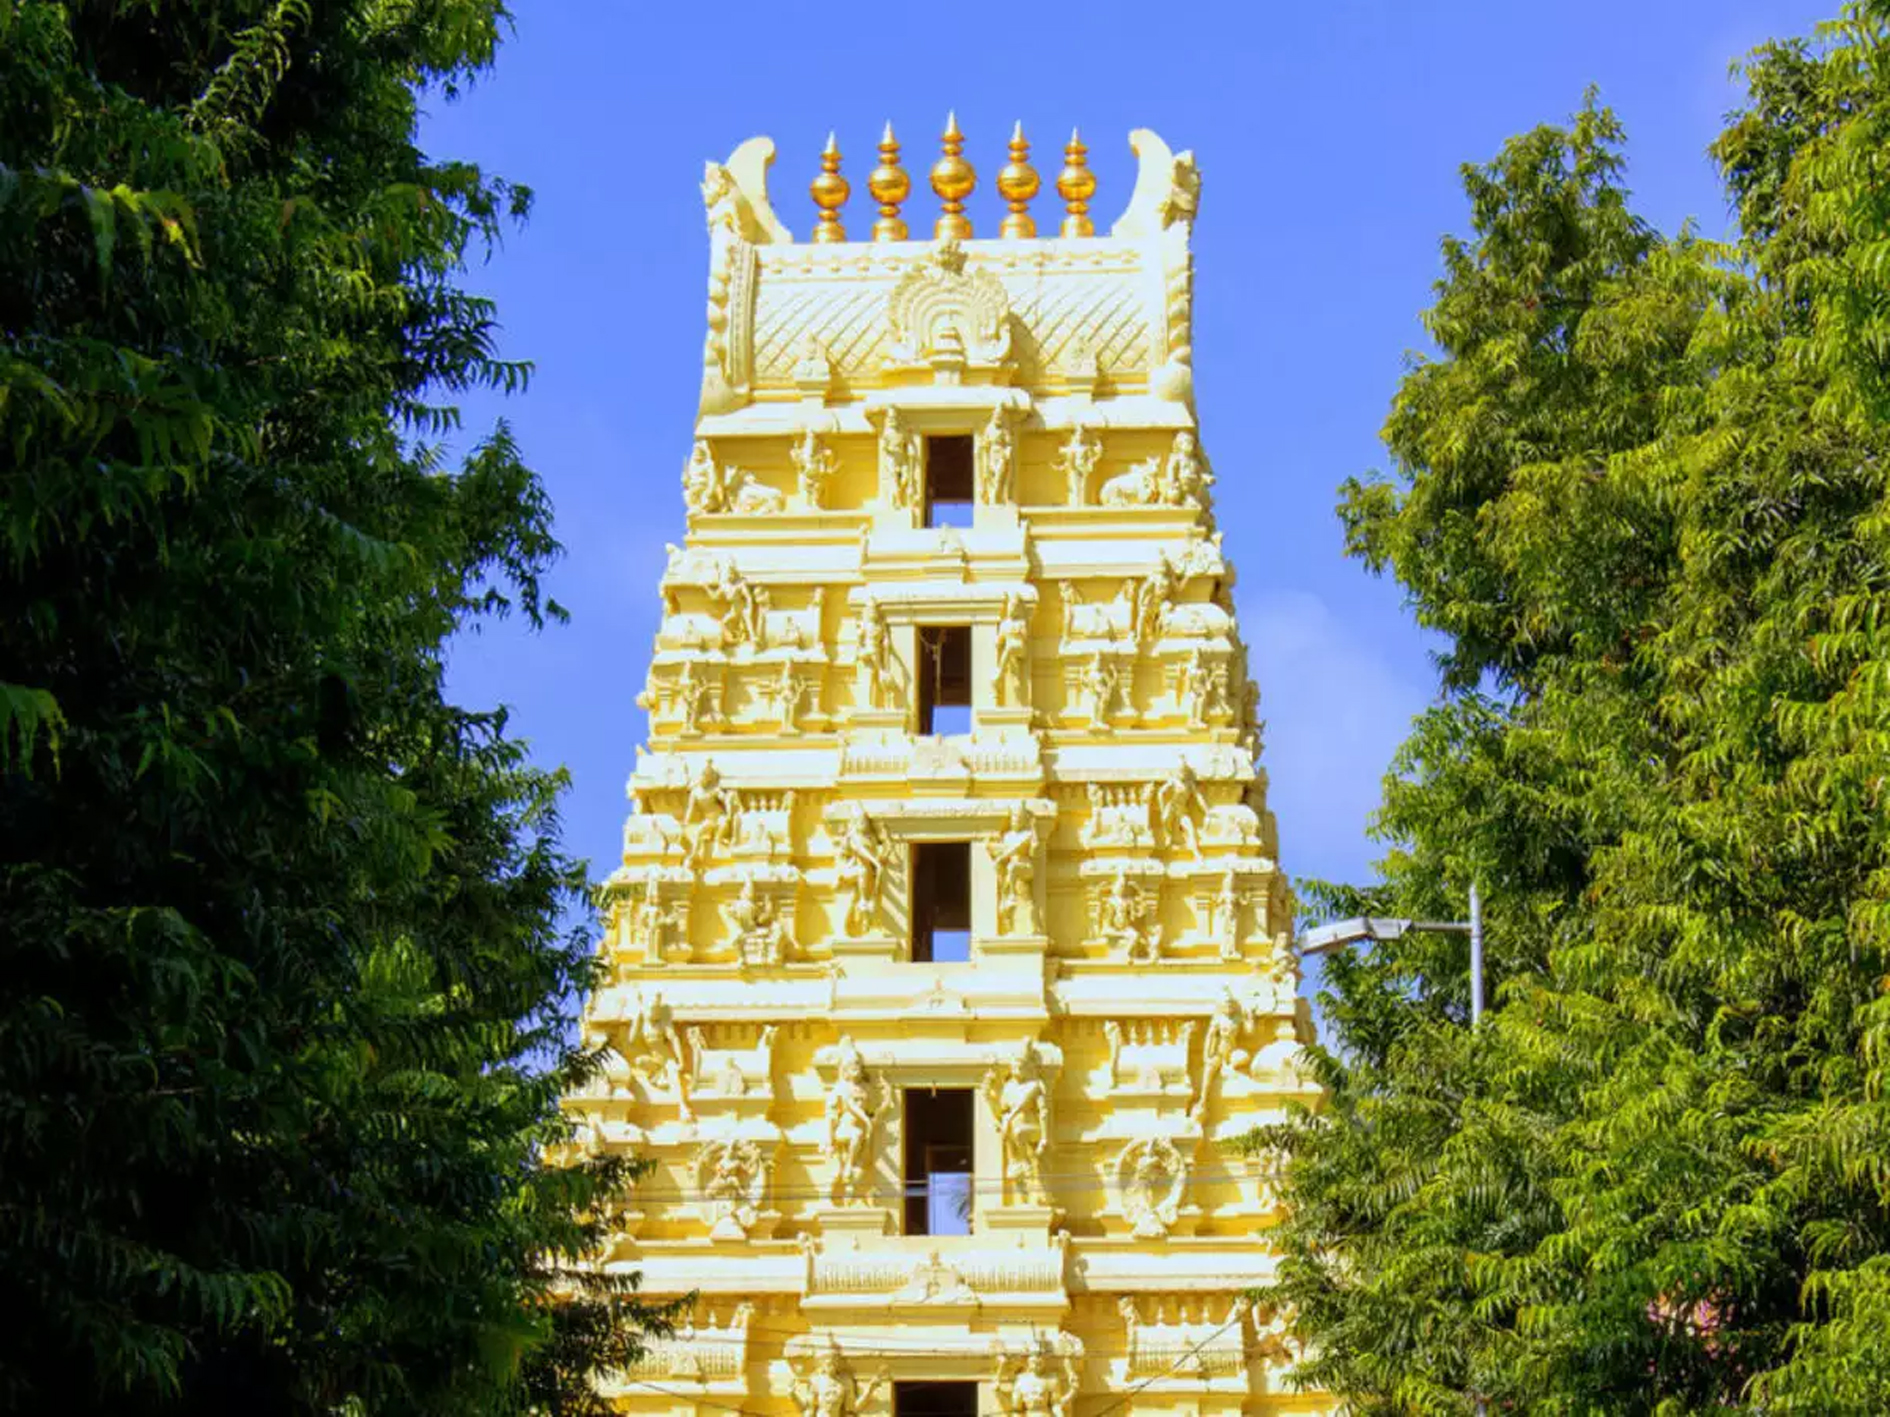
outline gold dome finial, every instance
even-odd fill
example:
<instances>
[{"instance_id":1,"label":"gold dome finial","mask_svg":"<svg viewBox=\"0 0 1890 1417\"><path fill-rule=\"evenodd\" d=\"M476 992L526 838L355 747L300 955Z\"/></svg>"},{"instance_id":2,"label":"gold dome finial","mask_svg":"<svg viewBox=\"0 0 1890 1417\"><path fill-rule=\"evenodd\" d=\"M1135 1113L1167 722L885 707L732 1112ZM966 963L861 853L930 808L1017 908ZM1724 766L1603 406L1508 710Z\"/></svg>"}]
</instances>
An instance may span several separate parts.
<instances>
[{"instance_id":1,"label":"gold dome finial","mask_svg":"<svg viewBox=\"0 0 1890 1417\"><path fill-rule=\"evenodd\" d=\"M975 188L975 170L961 155L964 139L955 120L955 112L948 115L947 127L942 136L943 156L931 168L930 179L932 189L941 200L943 209L935 225L935 238L969 239L973 235L972 224L964 215L964 200Z\"/></svg>"},{"instance_id":2,"label":"gold dome finial","mask_svg":"<svg viewBox=\"0 0 1890 1417\"><path fill-rule=\"evenodd\" d=\"M881 242L906 240L908 235L907 225L900 217L900 205L910 193L910 182L908 176L898 163L900 149L895 137L892 123L887 121L878 149L880 164L869 176L868 189L871 196L880 204L879 215L873 226L873 240Z\"/></svg>"},{"instance_id":3,"label":"gold dome finial","mask_svg":"<svg viewBox=\"0 0 1890 1417\"><path fill-rule=\"evenodd\" d=\"M1009 212L1000 225L1000 236L1013 239L1028 239L1037 235L1034 222L1028 213L1028 204L1040 189L1040 178L1028 162L1029 146L1025 138L1020 119L1016 124L1009 145L1010 162L1000 173L997 180L998 191L1009 203Z\"/></svg>"},{"instance_id":4,"label":"gold dome finial","mask_svg":"<svg viewBox=\"0 0 1890 1417\"><path fill-rule=\"evenodd\" d=\"M810 192L821 214L813 232L812 241L823 243L845 242L846 237L844 228L838 217L838 212L850 193L850 185L840 173L841 155L834 135L831 131L821 157L821 172L810 185Z\"/></svg>"},{"instance_id":5,"label":"gold dome finial","mask_svg":"<svg viewBox=\"0 0 1890 1417\"><path fill-rule=\"evenodd\" d=\"M1096 189L1096 178L1087 165L1087 149L1080 139L1080 133L1073 129L1071 140L1065 150L1066 165L1057 179L1057 191L1067 204L1068 214L1061 224L1060 235L1066 238L1094 236L1094 226L1088 215L1088 204Z\"/></svg>"}]
</instances>

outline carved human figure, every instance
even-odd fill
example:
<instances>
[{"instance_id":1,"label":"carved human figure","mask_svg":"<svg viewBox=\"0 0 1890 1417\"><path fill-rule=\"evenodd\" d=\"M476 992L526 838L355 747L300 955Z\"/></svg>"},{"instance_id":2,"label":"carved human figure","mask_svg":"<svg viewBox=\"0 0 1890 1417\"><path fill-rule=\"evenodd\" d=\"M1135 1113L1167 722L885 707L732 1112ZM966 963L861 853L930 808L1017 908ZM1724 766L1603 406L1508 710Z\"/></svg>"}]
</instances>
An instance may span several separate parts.
<instances>
[{"instance_id":1,"label":"carved human figure","mask_svg":"<svg viewBox=\"0 0 1890 1417\"><path fill-rule=\"evenodd\" d=\"M751 878L744 881L735 901L724 908L734 930L738 959L747 966L778 966L783 962L789 950L790 941L786 923L780 919L773 901L758 894L755 881Z\"/></svg>"},{"instance_id":2,"label":"carved human figure","mask_svg":"<svg viewBox=\"0 0 1890 1417\"><path fill-rule=\"evenodd\" d=\"M1229 869L1222 876L1214 905L1216 931L1221 960L1236 961L1242 957L1242 901L1237 890L1236 874Z\"/></svg>"},{"instance_id":3,"label":"carved human figure","mask_svg":"<svg viewBox=\"0 0 1890 1417\"><path fill-rule=\"evenodd\" d=\"M1127 1143L1116 1167L1119 1202L1136 1238L1165 1238L1177 1219L1187 1180L1187 1162L1178 1149L1167 1138L1141 1138Z\"/></svg>"},{"instance_id":4,"label":"carved human figure","mask_svg":"<svg viewBox=\"0 0 1890 1417\"><path fill-rule=\"evenodd\" d=\"M782 492L762 482L753 473L729 467L725 472L724 477L729 510L740 515L766 515L785 509L786 499Z\"/></svg>"},{"instance_id":5,"label":"carved human figure","mask_svg":"<svg viewBox=\"0 0 1890 1417\"><path fill-rule=\"evenodd\" d=\"M769 1171L759 1145L751 1140L708 1143L697 1159L697 1180L711 1221L711 1239L746 1239L758 1221L765 1199Z\"/></svg>"},{"instance_id":6,"label":"carved human figure","mask_svg":"<svg viewBox=\"0 0 1890 1417\"><path fill-rule=\"evenodd\" d=\"M672 1010L660 993L653 993L629 1022L622 1042L616 1050L630 1072L652 1082L675 1089L681 1114L686 1120L692 1116L688 1086L689 1056L675 1025Z\"/></svg>"},{"instance_id":7,"label":"carved human figure","mask_svg":"<svg viewBox=\"0 0 1890 1417\"><path fill-rule=\"evenodd\" d=\"M863 1386L857 1382L833 1341L829 1339L827 1346L814 1363L811 1372L797 1373L792 1384L792 1396L801 1417L856 1417L880 1387L889 1381L889 1373L883 1368L870 1383Z\"/></svg>"},{"instance_id":8,"label":"carved human figure","mask_svg":"<svg viewBox=\"0 0 1890 1417\"><path fill-rule=\"evenodd\" d=\"M1098 651L1083 669L1083 682L1090 700L1090 714L1093 725L1100 730L1107 730L1117 707L1120 695L1120 671L1113 660Z\"/></svg>"},{"instance_id":9,"label":"carved human figure","mask_svg":"<svg viewBox=\"0 0 1890 1417\"><path fill-rule=\"evenodd\" d=\"M748 643L759 649L765 648L765 618L768 602L767 592L750 584L729 560L718 565L715 578L707 587L709 594L723 605L720 621L726 641L732 645Z\"/></svg>"},{"instance_id":10,"label":"carved human figure","mask_svg":"<svg viewBox=\"0 0 1890 1417\"><path fill-rule=\"evenodd\" d=\"M1107 1077L1110 1090L1121 1086L1121 1055L1125 1040L1122 1025L1116 1020L1110 1019L1103 1022L1102 1027L1107 1047Z\"/></svg>"},{"instance_id":11,"label":"carved human figure","mask_svg":"<svg viewBox=\"0 0 1890 1417\"><path fill-rule=\"evenodd\" d=\"M684 467L683 480L686 507L694 513L709 514L726 510L728 503L728 489L725 474L717 464L707 440L698 439L693 445L691 454Z\"/></svg>"},{"instance_id":12,"label":"carved human figure","mask_svg":"<svg viewBox=\"0 0 1890 1417\"><path fill-rule=\"evenodd\" d=\"M1276 989L1296 994L1299 980L1298 957L1290 934L1282 930L1274 935L1262 967L1263 975Z\"/></svg>"},{"instance_id":13,"label":"carved human figure","mask_svg":"<svg viewBox=\"0 0 1890 1417\"><path fill-rule=\"evenodd\" d=\"M997 839L986 841L986 849L995 867L997 927L999 934L1030 933L1036 929L1035 889L1036 857L1039 843L1035 825L1022 803L1013 804L1004 832Z\"/></svg>"},{"instance_id":14,"label":"carved human figure","mask_svg":"<svg viewBox=\"0 0 1890 1417\"><path fill-rule=\"evenodd\" d=\"M1029 670L1028 666L1029 622L1021 597L1014 591L1005 596L1002 616L997 628L995 647L994 694L996 704L1001 707L1027 705L1029 698Z\"/></svg>"},{"instance_id":15,"label":"carved human figure","mask_svg":"<svg viewBox=\"0 0 1890 1417\"><path fill-rule=\"evenodd\" d=\"M1132 1357L1137 1344L1138 1334L1142 1321L1137 1300L1132 1294L1124 1293L1117 1300L1118 1311L1123 1318L1128 1346Z\"/></svg>"},{"instance_id":16,"label":"carved human figure","mask_svg":"<svg viewBox=\"0 0 1890 1417\"><path fill-rule=\"evenodd\" d=\"M1212 476L1200 454L1195 435L1188 429L1176 431L1164 469L1162 500L1171 505L1190 505L1205 510Z\"/></svg>"},{"instance_id":17,"label":"carved human figure","mask_svg":"<svg viewBox=\"0 0 1890 1417\"><path fill-rule=\"evenodd\" d=\"M1261 751L1264 724L1259 715L1259 691L1257 683L1248 678L1242 686L1240 715L1241 729L1238 740L1240 751L1248 757L1258 757Z\"/></svg>"},{"instance_id":18,"label":"carved human figure","mask_svg":"<svg viewBox=\"0 0 1890 1417\"><path fill-rule=\"evenodd\" d=\"M1224 723L1231 717L1231 706L1229 696L1229 668L1224 660L1217 660L1210 667L1205 696L1204 717L1211 722Z\"/></svg>"},{"instance_id":19,"label":"carved human figure","mask_svg":"<svg viewBox=\"0 0 1890 1417\"><path fill-rule=\"evenodd\" d=\"M1132 628L1134 637L1144 648L1160 637L1163 611L1174 599L1178 586L1178 579L1173 564L1165 553L1160 553L1154 570L1135 585L1132 595Z\"/></svg>"},{"instance_id":20,"label":"carved human figure","mask_svg":"<svg viewBox=\"0 0 1890 1417\"><path fill-rule=\"evenodd\" d=\"M1255 1180L1256 1190L1256 1202L1263 1211L1278 1210L1285 1196L1286 1174L1289 1157L1284 1149L1276 1147L1264 1147L1250 1153L1248 1157L1249 1166Z\"/></svg>"},{"instance_id":21,"label":"carved human figure","mask_svg":"<svg viewBox=\"0 0 1890 1417\"><path fill-rule=\"evenodd\" d=\"M873 931L878 923L883 878L893 852L883 829L861 805L848 819L838 846L837 884L846 891L845 928L849 935L860 936Z\"/></svg>"},{"instance_id":22,"label":"carved human figure","mask_svg":"<svg viewBox=\"0 0 1890 1417\"><path fill-rule=\"evenodd\" d=\"M1130 880L1126 869L1118 869L1112 882L1098 902L1098 934L1113 949L1121 949L1128 962L1145 963L1160 957L1160 925L1151 928L1146 923L1148 906L1139 887Z\"/></svg>"},{"instance_id":23,"label":"carved human figure","mask_svg":"<svg viewBox=\"0 0 1890 1417\"><path fill-rule=\"evenodd\" d=\"M1076 425L1059 451L1055 466L1065 474L1069 506L1089 505L1092 485L1102 452L1101 440L1085 426Z\"/></svg>"},{"instance_id":24,"label":"carved human figure","mask_svg":"<svg viewBox=\"0 0 1890 1417\"><path fill-rule=\"evenodd\" d=\"M1227 1072L1240 1073L1249 1065L1251 1055L1243 1045L1249 1024L1246 1013L1232 993L1224 994L1209 1024L1203 1047L1201 1076L1198 1090L1189 1114L1198 1122L1204 1121L1211 1091Z\"/></svg>"},{"instance_id":25,"label":"carved human figure","mask_svg":"<svg viewBox=\"0 0 1890 1417\"><path fill-rule=\"evenodd\" d=\"M979 437L977 446L976 491L979 502L989 505L1010 502L1013 495L1015 441L1002 409L994 410Z\"/></svg>"},{"instance_id":26,"label":"carved human figure","mask_svg":"<svg viewBox=\"0 0 1890 1417\"><path fill-rule=\"evenodd\" d=\"M682 716L684 733L701 733L705 721L713 722L722 719L721 702L722 689L719 672L699 670L696 660L685 660L675 685L675 699Z\"/></svg>"},{"instance_id":27,"label":"carved human figure","mask_svg":"<svg viewBox=\"0 0 1890 1417\"><path fill-rule=\"evenodd\" d=\"M651 870L645 876L643 889L631 914L630 928L632 940L641 946L646 958L660 962L666 956L669 931L680 923L682 914L680 907L665 905L661 898L661 878L657 871Z\"/></svg>"},{"instance_id":28,"label":"carved human figure","mask_svg":"<svg viewBox=\"0 0 1890 1417\"><path fill-rule=\"evenodd\" d=\"M909 432L897 409L887 408L882 421L878 443L881 492L895 508L909 508L916 505L920 466L920 445L918 435Z\"/></svg>"},{"instance_id":29,"label":"carved human figure","mask_svg":"<svg viewBox=\"0 0 1890 1417\"><path fill-rule=\"evenodd\" d=\"M887 707L893 690L893 660L890 633L883 608L876 598L867 598L860 611L857 657L863 680L862 687L867 705L874 709Z\"/></svg>"},{"instance_id":30,"label":"carved human figure","mask_svg":"<svg viewBox=\"0 0 1890 1417\"><path fill-rule=\"evenodd\" d=\"M733 790L722 786L721 774L712 760L705 760L697 781L688 793L681 825L687 844L687 856L691 864L699 868L713 853L731 842L739 808L739 800Z\"/></svg>"},{"instance_id":31,"label":"carved human figure","mask_svg":"<svg viewBox=\"0 0 1890 1417\"><path fill-rule=\"evenodd\" d=\"M824 345L816 335L809 334L804 342L802 355L794 370L794 381L804 396L814 395L824 398L830 388L832 379L832 362Z\"/></svg>"},{"instance_id":32,"label":"carved human figure","mask_svg":"<svg viewBox=\"0 0 1890 1417\"><path fill-rule=\"evenodd\" d=\"M783 660L780 666L773 692L780 716L782 732L792 735L799 733L799 722L808 690L808 682L792 660Z\"/></svg>"},{"instance_id":33,"label":"carved human figure","mask_svg":"<svg viewBox=\"0 0 1890 1417\"><path fill-rule=\"evenodd\" d=\"M834 453L825 447L815 430L809 426L789 451L796 473L800 499L809 509L825 508L828 487L837 469L837 459Z\"/></svg>"},{"instance_id":34,"label":"carved human figure","mask_svg":"<svg viewBox=\"0 0 1890 1417\"><path fill-rule=\"evenodd\" d=\"M1007 1354L1000 1358L995 1384L996 1394L1001 1411L1008 1417L1069 1417L1078 1383L1075 1355L1067 1350L1059 1352L1040 1337L1023 1356Z\"/></svg>"},{"instance_id":35,"label":"carved human figure","mask_svg":"<svg viewBox=\"0 0 1890 1417\"><path fill-rule=\"evenodd\" d=\"M1049 1150L1051 1127L1049 1093L1041 1075L1040 1058L1033 1043L1028 1043L1007 1065L991 1069L985 1076L983 1090L997 1124L1002 1154L1005 1201L1037 1205L1048 1203L1043 1178L1043 1161Z\"/></svg>"},{"instance_id":36,"label":"carved human figure","mask_svg":"<svg viewBox=\"0 0 1890 1417\"><path fill-rule=\"evenodd\" d=\"M1077 626L1077 612L1085 603L1080 590L1074 581L1064 581L1060 583L1061 635L1066 641L1075 638Z\"/></svg>"},{"instance_id":37,"label":"carved human figure","mask_svg":"<svg viewBox=\"0 0 1890 1417\"><path fill-rule=\"evenodd\" d=\"M1159 840L1171 849L1180 845L1196 856L1200 854L1199 824L1204 820L1207 808L1198 778L1191 764L1183 759L1166 780L1152 786L1152 822Z\"/></svg>"},{"instance_id":38,"label":"carved human figure","mask_svg":"<svg viewBox=\"0 0 1890 1417\"><path fill-rule=\"evenodd\" d=\"M869 1199L870 1177L879 1122L890 1100L884 1080L872 1078L850 1036L840 1039L837 1076L825 1102L825 1156L833 1165L830 1194L833 1203L864 1202Z\"/></svg>"},{"instance_id":39,"label":"carved human figure","mask_svg":"<svg viewBox=\"0 0 1890 1417\"><path fill-rule=\"evenodd\" d=\"M1191 651L1184 670L1185 688L1189 712L1189 728L1199 731L1207 726L1207 715L1212 686L1212 675L1203 650L1197 645Z\"/></svg>"}]
</instances>

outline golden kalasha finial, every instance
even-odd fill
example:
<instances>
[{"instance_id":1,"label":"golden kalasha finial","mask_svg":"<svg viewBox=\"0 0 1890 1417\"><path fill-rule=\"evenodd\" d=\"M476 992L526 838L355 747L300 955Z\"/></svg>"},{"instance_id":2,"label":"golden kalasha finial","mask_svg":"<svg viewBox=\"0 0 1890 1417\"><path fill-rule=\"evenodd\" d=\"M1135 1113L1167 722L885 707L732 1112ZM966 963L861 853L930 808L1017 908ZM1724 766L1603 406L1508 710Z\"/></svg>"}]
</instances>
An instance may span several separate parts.
<instances>
[{"instance_id":1,"label":"golden kalasha finial","mask_svg":"<svg viewBox=\"0 0 1890 1417\"><path fill-rule=\"evenodd\" d=\"M900 217L900 204L909 196L910 184L908 176L898 163L900 149L892 125L888 120L878 148L880 164L870 175L868 183L869 194L880 204L879 215L873 226L873 240L881 242L906 240L908 235L907 225Z\"/></svg>"},{"instance_id":2,"label":"golden kalasha finial","mask_svg":"<svg viewBox=\"0 0 1890 1417\"><path fill-rule=\"evenodd\" d=\"M943 156L931 168L930 179L932 189L941 200L943 209L935 225L935 238L940 239L954 238L962 240L972 238L972 224L964 214L964 200L975 188L975 170L961 155L964 141L953 114L948 115L947 128L942 136Z\"/></svg>"},{"instance_id":3,"label":"golden kalasha finial","mask_svg":"<svg viewBox=\"0 0 1890 1417\"><path fill-rule=\"evenodd\" d=\"M1036 236L1035 225L1027 210L1029 201L1039 192L1040 178L1028 162L1029 147L1019 120L1015 126L1009 144L1010 162L1000 173L997 180L997 188L1009 205L1009 212L1000 225L1000 236L1013 239L1027 239Z\"/></svg>"},{"instance_id":4,"label":"golden kalasha finial","mask_svg":"<svg viewBox=\"0 0 1890 1417\"><path fill-rule=\"evenodd\" d=\"M815 242L826 243L844 242L847 236L837 214L850 193L850 185L840 173L841 155L834 136L831 132L821 156L821 172L810 185L810 192L821 214L811 237Z\"/></svg>"},{"instance_id":5,"label":"golden kalasha finial","mask_svg":"<svg viewBox=\"0 0 1890 1417\"><path fill-rule=\"evenodd\" d=\"M1087 165L1087 149L1080 139L1080 134L1075 129L1065 151L1066 164L1057 181L1057 191L1067 204L1068 214L1061 224L1060 235L1066 238L1094 236L1094 226L1088 215L1088 204L1096 189L1096 178Z\"/></svg>"}]
</instances>

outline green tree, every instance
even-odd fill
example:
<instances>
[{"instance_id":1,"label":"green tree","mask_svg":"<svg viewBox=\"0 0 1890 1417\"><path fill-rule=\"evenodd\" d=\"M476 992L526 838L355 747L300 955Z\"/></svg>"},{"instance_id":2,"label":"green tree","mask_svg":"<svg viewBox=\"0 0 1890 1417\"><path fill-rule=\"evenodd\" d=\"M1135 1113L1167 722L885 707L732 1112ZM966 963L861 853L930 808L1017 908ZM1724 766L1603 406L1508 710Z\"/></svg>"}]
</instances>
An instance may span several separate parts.
<instances>
[{"instance_id":1,"label":"green tree","mask_svg":"<svg viewBox=\"0 0 1890 1417\"><path fill-rule=\"evenodd\" d=\"M0 1407L40 1413L593 1411L584 1369L626 1356L642 1315L625 1289L581 1270L623 1166L543 1164L569 1138L557 1098L595 1062L569 1045L571 1003L593 980L587 928L562 925L584 882L557 838L559 775L532 768L502 715L456 707L442 693L444 645L488 616L558 617L539 580L556 549L544 494L501 425L450 469L436 441L458 426L451 398L470 387L517 388L527 370L496 357L492 309L457 284L465 260L526 210L527 192L415 146L420 96L452 94L490 64L507 17L497 0L104 0L0 5L0 597L0 1311Z\"/></svg>"},{"instance_id":2,"label":"green tree","mask_svg":"<svg viewBox=\"0 0 1890 1417\"><path fill-rule=\"evenodd\" d=\"M1824 1413L1890 1411L1890 1115L1885 1106L1890 840L1882 796L1890 763L1890 557L1885 557L1890 329L1890 5L1872 0L1809 43L1775 43L1751 57L1749 104L1715 146L1742 229L1734 246L1659 236L1633 217L1619 179L1620 133L1592 104L1565 130L1537 129L1467 176L1473 238L1450 242L1429 328L1438 350L1404 379L1385 432L1399 479L1347 484L1341 508L1354 554L1403 583L1419 621L1445 635L1444 690L1394 765L1379 825L1390 851L1371 888L1314 887L1319 907L1424 915L1459 912L1472 879L1485 890L1496 1009L1471 1033L1462 937L1416 936L1331 964L1329 1010L1338 1046L1319 1058L1332 1106L1256 1138L1291 1152L1287 1258L1274 1296L1296 1303L1318 1351L1305 1376L1356 1396L1361 1411L1691 1412L1743 1407Z\"/></svg>"}]
</instances>

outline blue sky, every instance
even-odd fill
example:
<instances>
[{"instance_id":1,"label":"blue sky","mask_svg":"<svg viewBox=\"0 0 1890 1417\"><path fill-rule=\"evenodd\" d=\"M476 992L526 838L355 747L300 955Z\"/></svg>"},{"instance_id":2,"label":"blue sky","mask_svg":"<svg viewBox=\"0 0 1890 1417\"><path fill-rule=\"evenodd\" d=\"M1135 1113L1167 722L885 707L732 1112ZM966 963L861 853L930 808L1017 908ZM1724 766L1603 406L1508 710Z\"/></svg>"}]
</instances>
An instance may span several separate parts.
<instances>
[{"instance_id":1,"label":"blue sky","mask_svg":"<svg viewBox=\"0 0 1890 1417\"><path fill-rule=\"evenodd\" d=\"M773 204L799 240L815 220L807 188L829 129L836 133L855 192L844 215L856 237L871 226L864 182L883 121L895 122L917 190L905 213L917 234L937 212L924 180L948 109L956 109L980 183L968 206L979 235L994 234L1002 205L992 186L1013 121L1022 118L1048 188L1072 125L1081 127L1100 185L1092 210L1103 230L1125 204L1134 172L1125 134L1144 125L1197 155L1205 189L1195 235L1197 401L1268 729L1265 755L1290 873L1359 879L1375 854L1364 832L1388 760L1434 683L1425 643L1390 585L1342 558L1335 486L1385 465L1377 435L1407 352L1420 346L1441 235L1466 228L1459 166L1492 157L1506 136L1570 114L1591 82L1624 119L1638 210L1667 230L1689 217L1716 234L1727 219L1705 148L1740 95L1727 65L1764 37L1806 33L1837 6L1740 0L1172 5L631 4L628 0L518 0L518 28L490 77L457 103L431 105L422 140L433 154L474 160L537 191L534 217L470 282L499 301L506 354L538 365L527 395L467 403L469 431L505 414L553 497L567 554L551 581L574 622L535 637L505 626L461 641L452 660L453 689L465 703L505 703L541 760L570 767L566 841L601 877L615 862L642 713L635 707L656 625L665 542L683 538L679 472L691 441L703 332L707 247L697 186L703 165L757 132L774 137ZM1036 203L1040 227L1059 214L1053 192Z\"/></svg>"}]
</instances>

